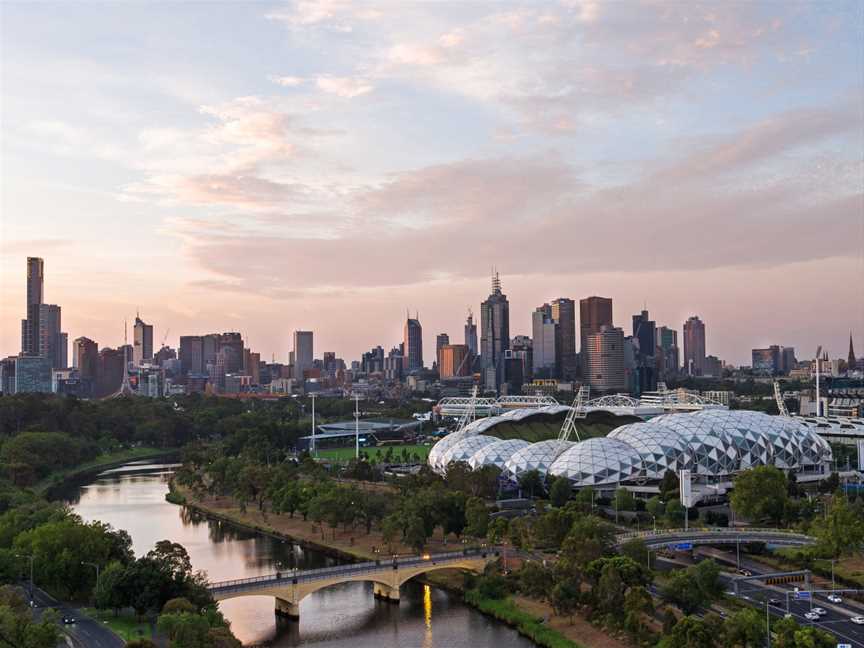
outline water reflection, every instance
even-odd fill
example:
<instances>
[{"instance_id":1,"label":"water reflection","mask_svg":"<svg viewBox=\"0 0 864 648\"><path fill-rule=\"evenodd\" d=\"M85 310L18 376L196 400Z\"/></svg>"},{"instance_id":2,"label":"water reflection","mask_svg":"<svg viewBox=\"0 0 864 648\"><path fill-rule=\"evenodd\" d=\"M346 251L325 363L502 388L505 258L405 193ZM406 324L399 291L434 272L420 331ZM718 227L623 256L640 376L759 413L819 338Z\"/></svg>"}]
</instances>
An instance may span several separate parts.
<instances>
[{"instance_id":1,"label":"water reflection","mask_svg":"<svg viewBox=\"0 0 864 648\"><path fill-rule=\"evenodd\" d=\"M279 647L313 646L324 648L495 648L503 647L526 648L533 645L509 629L464 606L455 595L410 581L402 587L400 605L374 600L371 583L347 583L320 590L301 601L299 623L278 620L274 613L273 597L251 596L222 601L220 607L232 624L233 631L246 644ZM319 553L279 539L245 530L164 501L171 469L153 464L112 471L68 493L66 500L84 520L100 520L130 532L136 556L145 553L160 539L171 539L185 546L196 569L204 570L213 581L254 576L298 568L312 568L335 564L335 560Z\"/></svg>"}]
</instances>

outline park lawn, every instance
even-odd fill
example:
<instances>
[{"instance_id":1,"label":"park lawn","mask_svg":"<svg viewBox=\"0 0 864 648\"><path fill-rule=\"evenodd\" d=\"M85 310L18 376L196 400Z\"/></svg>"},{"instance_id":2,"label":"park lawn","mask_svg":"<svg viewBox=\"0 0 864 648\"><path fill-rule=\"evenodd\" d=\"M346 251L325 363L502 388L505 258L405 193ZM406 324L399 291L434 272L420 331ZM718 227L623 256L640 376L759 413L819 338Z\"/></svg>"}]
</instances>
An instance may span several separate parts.
<instances>
[{"instance_id":1,"label":"park lawn","mask_svg":"<svg viewBox=\"0 0 864 648\"><path fill-rule=\"evenodd\" d=\"M422 445L392 445L390 446L381 446L361 448L360 453L368 456L370 460L378 459L380 454L382 457L390 447L393 451L394 460L398 460L402 453L403 449L408 451L409 455L417 454L421 461L425 460L432 446ZM318 458L336 461L348 461L354 458L355 454L355 447L346 447L344 448L335 448L319 450L317 453Z\"/></svg>"},{"instance_id":2,"label":"park lawn","mask_svg":"<svg viewBox=\"0 0 864 648\"><path fill-rule=\"evenodd\" d=\"M33 488L36 493L43 495L52 487L76 475L85 473L102 468L107 469L121 465L128 462L171 454L172 450L147 447L136 447L100 455L89 461L62 471L56 471L37 483Z\"/></svg>"},{"instance_id":3,"label":"park lawn","mask_svg":"<svg viewBox=\"0 0 864 648\"><path fill-rule=\"evenodd\" d=\"M94 608L85 608L81 610L88 616L107 626L112 631L123 639L128 642L140 638L150 638L151 634L151 628L150 623L146 618L142 621L139 621L137 616L130 610L124 611L115 616L113 611L102 610L98 610Z\"/></svg>"}]
</instances>

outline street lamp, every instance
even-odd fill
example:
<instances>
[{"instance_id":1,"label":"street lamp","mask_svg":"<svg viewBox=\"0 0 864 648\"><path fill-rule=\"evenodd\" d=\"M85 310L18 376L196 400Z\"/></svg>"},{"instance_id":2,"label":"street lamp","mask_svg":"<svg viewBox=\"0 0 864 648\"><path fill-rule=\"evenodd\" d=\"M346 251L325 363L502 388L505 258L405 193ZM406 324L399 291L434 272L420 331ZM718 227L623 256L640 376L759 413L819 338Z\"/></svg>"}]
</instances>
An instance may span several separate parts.
<instances>
[{"instance_id":1,"label":"street lamp","mask_svg":"<svg viewBox=\"0 0 864 648\"><path fill-rule=\"evenodd\" d=\"M656 521L656 516L654 515L652 515L653 527L653 531L656 535L657 530Z\"/></svg>"},{"instance_id":2,"label":"street lamp","mask_svg":"<svg viewBox=\"0 0 864 648\"><path fill-rule=\"evenodd\" d=\"M832 592L835 588L835 577L834 566L837 561L837 559L830 559L831 567L831 574Z\"/></svg>"},{"instance_id":3,"label":"street lamp","mask_svg":"<svg viewBox=\"0 0 864 648\"><path fill-rule=\"evenodd\" d=\"M16 554L16 557L21 558L28 558L30 562L30 569L29 590L31 605L33 601L34 579L34 555L28 555Z\"/></svg>"},{"instance_id":4,"label":"street lamp","mask_svg":"<svg viewBox=\"0 0 864 648\"><path fill-rule=\"evenodd\" d=\"M94 567L96 571L96 584L94 590L94 600L95 602L96 592L98 589L100 577L100 566L96 563L94 563L83 561L82 560L81 565Z\"/></svg>"}]
</instances>

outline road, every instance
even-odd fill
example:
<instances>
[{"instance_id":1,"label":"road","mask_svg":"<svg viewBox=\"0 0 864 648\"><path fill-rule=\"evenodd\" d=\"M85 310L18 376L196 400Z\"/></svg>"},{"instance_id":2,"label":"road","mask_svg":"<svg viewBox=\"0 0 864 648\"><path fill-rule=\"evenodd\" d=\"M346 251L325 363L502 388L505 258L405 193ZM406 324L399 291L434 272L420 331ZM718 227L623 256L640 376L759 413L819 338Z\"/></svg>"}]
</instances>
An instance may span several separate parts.
<instances>
[{"instance_id":1,"label":"road","mask_svg":"<svg viewBox=\"0 0 864 648\"><path fill-rule=\"evenodd\" d=\"M56 609L62 622L62 618L71 616L76 619L76 623L62 626L64 631L71 640L73 645L77 648L122 648L126 645L122 639L98 622L82 614L79 609L61 603L36 587L33 592L37 615L48 608Z\"/></svg>"}]
</instances>

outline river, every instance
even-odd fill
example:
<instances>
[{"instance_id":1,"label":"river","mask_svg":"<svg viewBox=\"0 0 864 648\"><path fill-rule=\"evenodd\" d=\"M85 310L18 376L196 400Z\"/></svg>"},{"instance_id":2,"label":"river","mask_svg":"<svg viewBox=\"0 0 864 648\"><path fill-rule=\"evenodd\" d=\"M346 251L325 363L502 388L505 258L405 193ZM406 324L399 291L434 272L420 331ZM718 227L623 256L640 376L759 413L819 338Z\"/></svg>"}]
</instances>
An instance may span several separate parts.
<instances>
[{"instance_id":1,"label":"river","mask_svg":"<svg viewBox=\"0 0 864 648\"><path fill-rule=\"evenodd\" d=\"M458 595L410 581L402 588L400 605L374 600L371 583L351 583L328 588L308 596L301 603L300 622L277 621L272 597L245 597L221 602L220 608L231 623L232 631L245 645L288 646L311 646L322 648L528 648L534 644L511 629L463 604ZM315 551L212 519L165 501L172 465L137 462L106 472L69 492L66 501L85 521L99 520L129 533L138 557L151 549L158 540L167 539L181 543L187 550L195 569L204 570L212 581L249 577L297 568L318 567L336 563L333 559Z\"/></svg>"}]
</instances>

